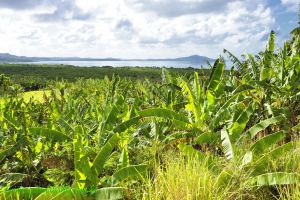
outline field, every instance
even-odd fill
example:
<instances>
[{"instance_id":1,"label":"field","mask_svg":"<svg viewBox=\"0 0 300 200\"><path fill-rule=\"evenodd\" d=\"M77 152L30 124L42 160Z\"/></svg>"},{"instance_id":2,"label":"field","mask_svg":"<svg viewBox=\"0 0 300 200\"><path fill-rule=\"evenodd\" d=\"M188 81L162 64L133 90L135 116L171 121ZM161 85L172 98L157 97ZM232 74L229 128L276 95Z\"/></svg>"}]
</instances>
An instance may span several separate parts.
<instances>
[{"instance_id":1,"label":"field","mask_svg":"<svg viewBox=\"0 0 300 200\"><path fill-rule=\"evenodd\" d=\"M86 79L90 78L95 79L102 79L106 77L112 78L113 76L117 76L128 79L135 80L139 79L142 80L146 78L153 81L161 81L161 68L151 67L120 67L116 68L110 67L80 67L60 65L40 65L18 64L0 64L0 74L4 74L10 77L13 82L21 85L23 89L27 91L40 89L48 86L52 82L64 80L73 82L79 79ZM193 75L195 69L191 68L170 68L169 70L171 74ZM208 74L208 70L202 70L204 74Z\"/></svg>"},{"instance_id":2,"label":"field","mask_svg":"<svg viewBox=\"0 0 300 200\"><path fill-rule=\"evenodd\" d=\"M282 48L275 48L275 33L271 32L266 49L257 55L246 54L241 60L228 51L224 51L233 64L231 70L225 71L224 58L218 58L210 70L139 68L83 68L55 66L0 65L0 90L0 199L158 199L178 200L211 199L300 199L300 72L300 37L296 35L286 42Z\"/></svg>"}]
</instances>

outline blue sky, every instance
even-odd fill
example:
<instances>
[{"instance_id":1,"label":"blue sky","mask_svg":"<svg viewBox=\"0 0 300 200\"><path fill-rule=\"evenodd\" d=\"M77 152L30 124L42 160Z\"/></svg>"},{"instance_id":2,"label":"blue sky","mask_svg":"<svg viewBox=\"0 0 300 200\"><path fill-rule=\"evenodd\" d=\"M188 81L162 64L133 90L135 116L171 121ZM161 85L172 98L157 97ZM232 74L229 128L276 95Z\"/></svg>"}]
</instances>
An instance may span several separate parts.
<instances>
[{"instance_id":1,"label":"blue sky","mask_svg":"<svg viewBox=\"0 0 300 200\"><path fill-rule=\"evenodd\" d=\"M298 24L299 0L113 0L14 0L0 0L0 52L7 52L12 54L30 56L69 56L94 57L143 58L157 58L185 56L195 54L217 58L224 48L228 49L237 55L247 52L255 53L265 46L270 31L275 30L277 37L277 42L280 46L289 36L290 31Z\"/></svg>"}]
</instances>

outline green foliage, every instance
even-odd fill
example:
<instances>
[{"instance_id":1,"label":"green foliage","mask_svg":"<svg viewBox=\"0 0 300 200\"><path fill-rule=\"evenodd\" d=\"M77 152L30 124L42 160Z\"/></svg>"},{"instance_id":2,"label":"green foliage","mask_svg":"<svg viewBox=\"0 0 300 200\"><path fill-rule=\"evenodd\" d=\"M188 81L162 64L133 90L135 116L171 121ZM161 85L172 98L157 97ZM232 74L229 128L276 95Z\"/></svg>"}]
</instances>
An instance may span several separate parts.
<instances>
[{"instance_id":1,"label":"green foliage","mask_svg":"<svg viewBox=\"0 0 300 200\"><path fill-rule=\"evenodd\" d=\"M276 173L268 173L257 176L254 177L249 180L251 183L257 186L263 186L270 185L268 186L275 185L285 185L298 183L300 178L298 174L296 173L274 172Z\"/></svg>"},{"instance_id":2,"label":"green foliage","mask_svg":"<svg viewBox=\"0 0 300 200\"><path fill-rule=\"evenodd\" d=\"M39 135L51 140L55 142L58 142L71 141L72 139L66 135L58 131L48 129L44 128L29 128L28 130L33 134Z\"/></svg>"},{"instance_id":3,"label":"green foliage","mask_svg":"<svg viewBox=\"0 0 300 200\"><path fill-rule=\"evenodd\" d=\"M189 122L189 121L186 117L179 114L171 110L164 109L158 108L152 108L154 109L150 109L144 110L139 112L139 116L144 117L158 117L170 120L175 120L188 124Z\"/></svg>"},{"instance_id":4,"label":"green foliage","mask_svg":"<svg viewBox=\"0 0 300 200\"><path fill-rule=\"evenodd\" d=\"M269 195L265 200L277 193L272 186L286 185L290 187L299 180L299 166L300 158L295 158L299 153L300 87L300 76L299 37L295 36L281 48L275 49L275 33L271 32L266 49L257 55L247 54L240 59L227 50L223 50L232 62L232 70L228 72L223 58L217 59L210 70L172 69L163 69L161 82L159 69L149 68L88 68L8 65L4 64L0 66L0 71L13 77L0 76L0 184L1 188L0 199L43 199L47 198L56 199L140 199L153 196L158 199L255 199L259 190L265 189ZM26 86L24 80L18 80L17 70L25 80L31 75L38 78L45 75L45 79L36 82L38 88L47 87L47 94L40 96L38 101L26 97L22 89L31 90L35 81ZM165 162L165 155L172 156Z\"/></svg>"},{"instance_id":5,"label":"green foliage","mask_svg":"<svg viewBox=\"0 0 300 200\"><path fill-rule=\"evenodd\" d=\"M278 116L276 117L270 118L262 121L257 124L256 124L248 130L249 134L250 134L251 138L254 138L257 134L258 133L266 128L270 125L276 123L277 123L283 120L285 118L282 116Z\"/></svg>"},{"instance_id":6,"label":"green foliage","mask_svg":"<svg viewBox=\"0 0 300 200\"><path fill-rule=\"evenodd\" d=\"M229 159L233 159L234 157L233 147L232 146L231 141L230 139L227 131L226 128L223 128L221 131L221 135L222 145L224 149L224 153L228 160Z\"/></svg>"},{"instance_id":7,"label":"green foliage","mask_svg":"<svg viewBox=\"0 0 300 200\"><path fill-rule=\"evenodd\" d=\"M113 174L111 178L111 185L115 185L124 180L130 177L136 177L143 178L143 174L145 174L147 166L148 165L132 165L130 166L129 166L122 168Z\"/></svg>"},{"instance_id":8,"label":"green foliage","mask_svg":"<svg viewBox=\"0 0 300 200\"><path fill-rule=\"evenodd\" d=\"M119 138L118 134L114 134L106 143L101 149L100 151L95 158L93 162L93 169L96 174L94 175L98 176L101 172L103 168L105 162L109 157L112 151L118 143L119 139Z\"/></svg>"},{"instance_id":9,"label":"green foliage","mask_svg":"<svg viewBox=\"0 0 300 200\"><path fill-rule=\"evenodd\" d=\"M286 135L283 131L279 131L279 132L272 134L269 135L264 137L257 141L253 144L252 145L250 149L254 154L258 154L262 153L267 149L271 147L271 145L275 144L280 141L284 139Z\"/></svg>"}]
</instances>

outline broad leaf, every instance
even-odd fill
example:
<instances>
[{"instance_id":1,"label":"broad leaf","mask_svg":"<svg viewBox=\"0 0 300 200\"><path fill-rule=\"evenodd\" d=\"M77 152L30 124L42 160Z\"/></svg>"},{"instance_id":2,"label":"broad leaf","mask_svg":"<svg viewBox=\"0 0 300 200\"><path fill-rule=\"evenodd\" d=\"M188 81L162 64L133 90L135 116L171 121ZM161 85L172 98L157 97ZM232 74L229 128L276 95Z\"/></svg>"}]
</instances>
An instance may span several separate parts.
<instances>
[{"instance_id":1,"label":"broad leaf","mask_svg":"<svg viewBox=\"0 0 300 200\"><path fill-rule=\"evenodd\" d=\"M58 131L45 128L28 128L28 130L32 133L36 135L39 135L45 137L47 139L51 140L55 142L72 141L72 139L68 136L63 133Z\"/></svg>"},{"instance_id":2,"label":"broad leaf","mask_svg":"<svg viewBox=\"0 0 300 200\"><path fill-rule=\"evenodd\" d=\"M1 192L0 193L0 199L16 199L29 200L34 199L39 195L47 190L46 188L36 187L23 187L25 188L21 188L9 190Z\"/></svg>"},{"instance_id":3,"label":"broad leaf","mask_svg":"<svg viewBox=\"0 0 300 200\"><path fill-rule=\"evenodd\" d=\"M215 144L216 142L216 140L217 142L219 138L219 134L218 133L210 132L205 132L207 133L202 133L201 135L196 138L195 143L198 144L206 144L204 143L211 144Z\"/></svg>"},{"instance_id":4,"label":"broad leaf","mask_svg":"<svg viewBox=\"0 0 300 200\"><path fill-rule=\"evenodd\" d=\"M117 133L113 135L105 144L95 158L93 162L93 170L97 173L94 175L98 176L100 174L107 159L110 157L111 153L116 146L117 146L119 139L120 139L118 134Z\"/></svg>"},{"instance_id":5,"label":"broad leaf","mask_svg":"<svg viewBox=\"0 0 300 200\"><path fill-rule=\"evenodd\" d=\"M147 165L131 165L126 167L125 167L119 170L112 175L111 180L111 184L114 185L115 185L124 180L131 177L135 177L142 178L145 173L147 169Z\"/></svg>"},{"instance_id":6,"label":"broad leaf","mask_svg":"<svg viewBox=\"0 0 300 200\"><path fill-rule=\"evenodd\" d=\"M299 183L300 179L299 175L296 173L279 172L275 172L273 173L268 173L260 175L254 177L249 180L253 185L258 186L262 186L279 185L285 185Z\"/></svg>"},{"instance_id":7,"label":"broad leaf","mask_svg":"<svg viewBox=\"0 0 300 200\"><path fill-rule=\"evenodd\" d=\"M95 200L113 200L122 199L123 197L124 189L120 187L108 187L100 189L95 192Z\"/></svg>"},{"instance_id":8,"label":"broad leaf","mask_svg":"<svg viewBox=\"0 0 300 200\"><path fill-rule=\"evenodd\" d=\"M242 133L246 126L253 112L253 107L251 103L245 110L240 113L235 121L234 120L232 124L228 129L228 131L232 138L236 138L237 137Z\"/></svg>"},{"instance_id":9,"label":"broad leaf","mask_svg":"<svg viewBox=\"0 0 300 200\"><path fill-rule=\"evenodd\" d=\"M0 175L0 185L5 184L17 183L23 181L23 179L27 177L28 176L27 174L17 173L8 173Z\"/></svg>"},{"instance_id":10,"label":"broad leaf","mask_svg":"<svg viewBox=\"0 0 300 200\"><path fill-rule=\"evenodd\" d=\"M278 132L267 136L266 136L255 142L251 147L251 151L255 154L259 154L263 153L266 149L270 148L273 144L275 144L283 139L284 139L285 135L286 135L285 132L281 131Z\"/></svg>"},{"instance_id":11,"label":"broad leaf","mask_svg":"<svg viewBox=\"0 0 300 200\"><path fill-rule=\"evenodd\" d=\"M228 159L232 159L234 156L233 148L231 142L230 138L227 131L225 127L221 130L221 139L224 153L227 158Z\"/></svg>"},{"instance_id":12,"label":"broad leaf","mask_svg":"<svg viewBox=\"0 0 300 200\"><path fill-rule=\"evenodd\" d=\"M198 159L205 159L205 155L193 148L192 146L181 143L178 146L178 147L182 153L188 156L192 157L196 157Z\"/></svg>"},{"instance_id":13,"label":"broad leaf","mask_svg":"<svg viewBox=\"0 0 300 200\"><path fill-rule=\"evenodd\" d=\"M123 122L114 128L114 132L118 132L119 133L123 132L132 126L140 123L140 121L141 117L134 117L130 119L124 122Z\"/></svg>"},{"instance_id":14,"label":"broad leaf","mask_svg":"<svg viewBox=\"0 0 300 200\"><path fill-rule=\"evenodd\" d=\"M283 120L285 118L281 115L276 117L275 117L264 120L258 123L251 127L248 131L252 139L253 138L258 134L256 133L258 133L266 128L272 124L275 124Z\"/></svg>"},{"instance_id":15,"label":"broad leaf","mask_svg":"<svg viewBox=\"0 0 300 200\"><path fill-rule=\"evenodd\" d=\"M292 150L295 146L294 147L294 143L290 142L276 148L265 154L256 161L255 162L255 167L252 169L254 169L253 174L255 174L263 172L267 169L269 161L272 160L277 160L275 159L282 157L280 156L286 155L287 152Z\"/></svg>"},{"instance_id":16,"label":"broad leaf","mask_svg":"<svg viewBox=\"0 0 300 200\"><path fill-rule=\"evenodd\" d=\"M81 200L88 199L88 191L80 189L72 188L68 188L61 187L63 188L57 187L59 188L50 188L41 194L36 198L33 200L47 200L45 199L52 200L71 199Z\"/></svg>"},{"instance_id":17,"label":"broad leaf","mask_svg":"<svg viewBox=\"0 0 300 200\"><path fill-rule=\"evenodd\" d=\"M0 152L0 162L2 162L5 158L14 154L24 145L25 145L25 139L23 138L19 140L15 145L11 146Z\"/></svg>"},{"instance_id":18,"label":"broad leaf","mask_svg":"<svg viewBox=\"0 0 300 200\"><path fill-rule=\"evenodd\" d=\"M209 80L208 84L207 89L211 91L215 91L217 89L222 77L224 69L224 63L220 60L222 59L217 59L214 64Z\"/></svg>"},{"instance_id":19,"label":"broad leaf","mask_svg":"<svg viewBox=\"0 0 300 200\"><path fill-rule=\"evenodd\" d=\"M226 49L225 50L224 48L223 53L227 54L230 60L233 64L238 70L242 70L243 68L243 64L236 56Z\"/></svg>"},{"instance_id":20,"label":"broad leaf","mask_svg":"<svg viewBox=\"0 0 300 200\"><path fill-rule=\"evenodd\" d=\"M159 108L154 108L145 110L139 112L139 116L144 117L158 117L170 120L175 120L180 121L185 123L189 123L189 119L184 116L185 115L179 114L171 110Z\"/></svg>"},{"instance_id":21,"label":"broad leaf","mask_svg":"<svg viewBox=\"0 0 300 200\"><path fill-rule=\"evenodd\" d=\"M183 90L183 93L187 95L187 98L189 103L185 105L186 109L190 111L194 114L195 120L196 121L198 121L200 117L200 114L201 108L198 101L197 97L194 95L197 95L197 93L194 93L190 85L187 81L183 80L181 82L181 86ZM199 91L195 88L197 91L197 92Z\"/></svg>"},{"instance_id":22,"label":"broad leaf","mask_svg":"<svg viewBox=\"0 0 300 200\"><path fill-rule=\"evenodd\" d=\"M80 189L87 187L95 186L97 183L97 178L98 177L93 174L89 164L89 159L87 156L85 145L86 139L85 141L83 127L79 126L75 127L75 132L73 142L74 158L74 162L75 170L74 168L75 174L75 186Z\"/></svg>"},{"instance_id":23,"label":"broad leaf","mask_svg":"<svg viewBox=\"0 0 300 200\"><path fill-rule=\"evenodd\" d=\"M243 167L251 162L253 158L253 153L251 151L247 151L243 158L242 162L241 167Z\"/></svg>"}]
</instances>

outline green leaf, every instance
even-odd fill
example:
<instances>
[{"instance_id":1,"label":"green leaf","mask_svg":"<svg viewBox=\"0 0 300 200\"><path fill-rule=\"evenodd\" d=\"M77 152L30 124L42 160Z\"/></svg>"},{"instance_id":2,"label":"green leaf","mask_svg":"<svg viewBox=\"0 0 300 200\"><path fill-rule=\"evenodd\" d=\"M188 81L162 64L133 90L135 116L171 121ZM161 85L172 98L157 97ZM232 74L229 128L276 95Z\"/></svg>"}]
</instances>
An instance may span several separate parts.
<instances>
[{"instance_id":1,"label":"green leaf","mask_svg":"<svg viewBox=\"0 0 300 200\"><path fill-rule=\"evenodd\" d=\"M272 53L274 52L275 42L275 32L272 30L269 36L268 47L268 49L267 50Z\"/></svg>"},{"instance_id":2,"label":"green leaf","mask_svg":"<svg viewBox=\"0 0 300 200\"><path fill-rule=\"evenodd\" d=\"M33 200L47 200L45 199L52 200L71 199L81 200L88 199L88 192L84 190L80 189L72 188L57 187L59 188L50 188L48 189Z\"/></svg>"},{"instance_id":3,"label":"green leaf","mask_svg":"<svg viewBox=\"0 0 300 200\"><path fill-rule=\"evenodd\" d=\"M21 126L22 126L20 122L12 117L6 114L4 114L4 118L13 128L17 130L21 130Z\"/></svg>"},{"instance_id":4,"label":"green leaf","mask_svg":"<svg viewBox=\"0 0 300 200\"><path fill-rule=\"evenodd\" d=\"M243 158L241 166L242 167L248 164L252 161L253 157L253 153L251 151L247 151Z\"/></svg>"},{"instance_id":5,"label":"green leaf","mask_svg":"<svg viewBox=\"0 0 300 200\"><path fill-rule=\"evenodd\" d=\"M111 185L115 185L124 180L128 178L133 177L143 178L143 176L145 173L147 169L147 165L132 165L122 168L113 174L111 178Z\"/></svg>"},{"instance_id":6,"label":"green leaf","mask_svg":"<svg viewBox=\"0 0 300 200\"><path fill-rule=\"evenodd\" d=\"M278 172L274 172L272 173L268 173L259 175L254 177L249 180L253 185L258 186L262 186L279 185L285 185L299 183L300 179L299 175L296 173Z\"/></svg>"},{"instance_id":7,"label":"green leaf","mask_svg":"<svg viewBox=\"0 0 300 200\"><path fill-rule=\"evenodd\" d=\"M261 70L260 80L262 80L262 81L270 79L272 74L271 73L271 66L272 60L274 57L275 38L275 32L273 31L271 31L269 38L268 45L266 50L263 55L263 62Z\"/></svg>"},{"instance_id":8,"label":"green leaf","mask_svg":"<svg viewBox=\"0 0 300 200\"><path fill-rule=\"evenodd\" d=\"M240 70L244 68L243 63L233 54L229 51L225 49L224 48L223 53L227 54L231 62L235 65L238 70Z\"/></svg>"},{"instance_id":9,"label":"green leaf","mask_svg":"<svg viewBox=\"0 0 300 200\"><path fill-rule=\"evenodd\" d=\"M291 128L293 129L291 130L295 131L300 130L300 123L295 126Z\"/></svg>"},{"instance_id":10,"label":"green leaf","mask_svg":"<svg viewBox=\"0 0 300 200\"><path fill-rule=\"evenodd\" d=\"M85 200L84 199L81 194L81 193L75 190L69 189L71 190L68 190L60 192L58 194L54 195L53 193L50 199L53 200L71 199L81 200ZM46 198L41 198L44 199Z\"/></svg>"},{"instance_id":11,"label":"green leaf","mask_svg":"<svg viewBox=\"0 0 300 200\"><path fill-rule=\"evenodd\" d=\"M229 160L234 158L234 154L232 145L230 139L230 138L227 131L225 127L221 130L221 138L223 149L225 155Z\"/></svg>"},{"instance_id":12,"label":"green leaf","mask_svg":"<svg viewBox=\"0 0 300 200\"><path fill-rule=\"evenodd\" d=\"M223 74L224 68L224 63L220 60L222 59L217 59L214 64L209 80L208 84L207 89L211 91L216 91L221 80L221 78Z\"/></svg>"},{"instance_id":13,"label":"green leaf","mask_svg":"<svg viewBox=\"0 0 300 200\"><path fill-rule=\"evenodd\" d=\"M23 187L25 188L21 188L9 190L1 192L0 193L0 199L16 199L29 200L34 199L39 195L47 190L46 188L36 187Z\"/></svg>"},{"instance_id":14,"label":"green leaf","mask_svg":"<svg viewBox=\"0 0 300 200\"><path fill-rule=\"evenodd\" d=\"M57 123L59 124L59 126L63 128L65 132L73 132L74 130L74 129L67 121L62 118L60 118Z\"/></svg>"},{"instance_id":15,"label":"green leaf","mask_svg":"<svg viewBox=\"0 0 300 200\"><path fill-rule=\"evenodd\" d=\"M17 183L23 181L23 179L27 177L28 176L27 174L17 173L7 173L0 175L0 185L2 184L6 184Z\"/></svg>"},{"instance_id":16,"label":"green leaf","mask_svg":"<svg viewBox=\"0 0 300 200\"><path fill-rule=\"evenodd\" d=\"M45 128L41 128L38 127L34 128L28 128L28 129L31 133L45 137L45 138L53 141L56 142L72 141L72 139L68 136L64 134L63 133L58 131Z\"/></svg>"},{"instance_id":17,"label":"green leaf","mask_svg":"<svg viewBox=\"0 0 300 200\"><path fill-rule=\"evenodd\" d=\"M250 81L249 83L250 85L254 85L256 87L260 87L265 89L266 91L266 89L278 92L279 93L283 92L277 87L276 86L269 83L265 81L258 81L254 80L256 81Z\"/></svg>"},{"instance_id":18,"label":"green leaf","mask_svg":"<svg viewBox=\"0 0 300 200\"><path fill-rule=\"evenodd\" d=\"M95 186L97 183L97 178L98 177L93 174L89 164L89 159L87 155L86 149L84 145L85 141L83 135L84 137L84 131L82 126L77 126L75 129L74 137L73 142L74 155L75 177L75 186L80 189L87 188L85 187Z\"/></svg>"},{"instance_id":19,"label":"green leaf","mask_svg":"<svg viewBox=\"0 0 300 200\"><path fill-rule=\"evenodd\" d=\"M266 128L272 124L275 124L283 120L284 118L285 117L281 115L279 116L270 118L262 121L256 124L250 128L247 132L249 132L250 135L252 139L258 134L256 133L258 133Z\"/></svg>"},{"instance_id":20,"label":"green leaf","mask_svg":"<svg viewBox=\"0 0 300 200\"><path fill-rule=\"evenodd\" d=\"M187 98L189 103L186 106L185 104L186 109L190 111L194 114L195 118L195 121L198 121L200 117L200 114L201 108L196 96L194 96L198 94L193 92L191 87L189 83L183 79L181 82L181 86L184 94L187 94Z\"/></svg>"},{"instance_id":21,"label":"green leaf","mask_svg":"<svg viewBox=\"0 0 300 200\"><path fill-rule=\"evenodd\" d=\"M0 162L2 162L5 158L14 154L25 144L25 139L23 138L19 140L15 145L11 146L0 152Z\"/></svg>"},{"instance_id":22,"label":"green leaf","mask_svg":"<svg viewBox=\"0 0 300 200\"><path fill-rule=\"evenodd\" d=\"M189 124L189 120L184 115L180 114L177 113L171 110L159 108L153 108L145 110L139 112L139 116L144 117L158 117L170 120L175 120L183 122Z\"/></svg>"},{"instance_id":23,"label":"green leaf","mask_svg":"<svg viewBox=\"0 0 300 200\"><path fill-rule=\"evenodd\" d=\"M231 136L231 137L235 138L236 137L240 134L242 133L246 126L253 112L253 107L250 103L246 110L242 111L240 115L237 117L236 122L235 120L229 128L228 131Z\"/></svg>"},{"instance_id":24,"label":"green leaf","mask_svg":"<svg viewBox=\"0 0 300 200\"><path fill-rule=\"evenodd\" d=\"M216 142L219 138L219 134L217 134L213 132L205 132L207 133L202 133L201 135L196 138L195 143L198 144L203 144L207 143L208 144L212 144L216 143Z\"/></svg>"},{"instance_id":25,"label":"green leaf","mask_svg":"<svg viewBox=\"0 0 300 200\"><path fill-rule=\"evenodd\" d=\"M9 147L4 150L0 152L0 160L1 162L7 157L13 154L17 151L16 145L12 145L14 146Z\"/></svg>"},{"instance_id":26,"label":"green leaf","mask_svg":"<svg viewBox=\"0 0 300 200\"><path fill-rule=\"evenodd\" d=\"M166 68L162 68L162 83L165 84L172 83L172 77L170 73Z\"/></svg>"},{"instance_id":27,"label":"green leaf","mask_svg":"<svg viewBox=\"0 0 300 200\"><path fill-rule=\"evenodd\" d=\"M168 143L172 141L184 138L185 139L190 138L194 138L196 136L196 132L186 132L178 131L180 132L175 132L171 134L166 136L166 137L163 141L163 142Z\"/></svg>"},{"instance_id":28,"label":"green leaf","mask_svg":"<svg viewBox=\"0 0 300 200\"><path fill-rule=\"evenodd\" d=\"M132 126L140 123L140 121L141 117L139 115L138 117L134 117L124 122L123 122L117 126L115 127L113 132L117 132L119 133L123 132Z\"/></svg>"},{"instance_id":29,"label":"green leaf","mask_svg":"<svg viewBox=\"0 0 300 200\"><path fill-rule=\"evenodd\" d=\"M239 94L239 93L255 89L255 87L251 85L245 84L243 84L236 87L236 89L231 93L234 95Z\"/></svg>"},{"instance_id":30,"label":"green leaf","mask_svg":"<svg viewBox=\"0 0 300 200\"><path fill-rule=\"evenodd\" d=\"M95 192L95 200L113 200L122 199L123 197L124 189L121 187L108 187L100 189Z\"/></svg>"},{"instance_id":31,"label":"green leaf","mask_svg":"<svg viewBox=\"0 0 300 200\"><path fill-rule=\"evenodd\" d=\"M108 159L110 157L111 153L113 150L117 145L120 139L119 134L115 133L105 144L95 158L93 162L93 167L92 167L96 174L95 174L96 176L100 175L101 172L105 163Z\"/></svg>"},{"instance_id":32,"label":"green leaf","mask_svg":"<svg viewBox=\"0 0 300 200\"><path fill-rule=\"evenodd\" d=\"M119 162L121 167L125 167L129 165L129 158L127 146L123 148L122 151L121 155L120 156Z\"/></svg>"},{"instance_id":33,"label":"green leaf","mask_svg":"<svg viewBox=\"0 0 300 200\"><path fill-rule=\"evenodd\" d=\"M211 128L215 128L221 121L226 121L226 118L224 116L237 106L240 104L238 103L247 99L239 93L237 93L230 97L222 106L213 117L212 122L211 120L210 126Z\"/></svg>"},{"instance_id":34,"label":"green leaf","mask_svg":"<svg viewBox=\"0 0 300 200\"><path fill-rule=\"evenodd\" d=\"M192 146L181 143L178 146L178 147L182 153L188 156L192 157L196 157L198 159L205 159L205 155L193 148Z\"/></svg>"},{"instance_id":35,"label":"green leaf","mask_svg":"<svg viewBox=\"0 0 300 200\"><path fill-rule=\"evenodd\" d=\"M211 106L215 104L215 100L216 98L212 91L208 90L207 90L206 94L208 105L209 106Z\"/></svg>"},{"instance_id":36,"label":"green leaf","mask_svg":"<svg viewBox=\"0 0 300 200\"><path fill-rule=\"evenodd\" d=\"M230 169L226 168L222 170L219 174L217 178L217 179L214 184L214 188L215 188L219 191L223 191L225 187L226 188L227 188L229 184L230 184L233 177L232 172L231 173Z\"/></svg>"},{"instance_id":37,"label":"green leaf","mask_svg":"<svg viewBox=\"0 0 300 200\"><path fill-rule=\"evenodd\" d=\"M263 153L266 149L270 148L273 144L275 144L283 139L286 135L284 131L279 131L279 132L266 136L255 142L251 147L251 151L255 154L259 154Z\"/></svg>"},{"instance_id":38,"label":"green leaf","mask_svg":"<svg viewBox=\"0 0 300 200\"><path fill-rule=\"evenodd\" d=\"M199 101L201 97L201 87L200 85L198 72L194 72L194 94L197 94L195 95L197 100Z\"/></svg>"},{"instance_id":39,"label":"green leaf","mask_svg":"<svg viewBox=\"0 0 300 200\"><path fill-rule=\"evenodd\" d=\"M287 152L292 150L294 147L295 146L294 143L290 142L276 148L265 154L257 160L255 161L255 165L253 173L254 174L260 173L266 170L268 166L267 166L271 159L273 161L279 158L284 155L286 155Z\"/></svg>"},{"instance_id":40,"label":"green leaf","mask_svg":"<svg viewBox=\"0 0 300 200\"><path fill-rule=\"evenodd\" d=\"M256 80L259 80L259 74L260 72L259 65L255 60L253 55L252 54L248 54L248 58L250 65L250 66L252 70L252 75L253 73L252 77Z\"/></svg>"}]
</instances>

